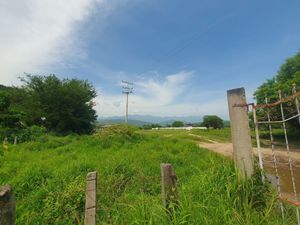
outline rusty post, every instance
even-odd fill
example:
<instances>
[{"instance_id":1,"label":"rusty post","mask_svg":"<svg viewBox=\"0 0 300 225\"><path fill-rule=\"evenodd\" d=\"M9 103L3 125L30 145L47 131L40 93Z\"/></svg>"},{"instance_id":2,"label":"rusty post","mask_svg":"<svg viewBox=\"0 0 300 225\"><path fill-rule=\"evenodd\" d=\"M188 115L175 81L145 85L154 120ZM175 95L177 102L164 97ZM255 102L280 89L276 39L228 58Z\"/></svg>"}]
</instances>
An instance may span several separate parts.
<instances>
[{"instance_id":1,"label":"rusty post","mask_svg":"<svg viewBox=\"0 0 300 225\"><path fill-rule=\"evenodd\" d=\"M259 126L257 118L256 109L255 104L253 107L253 117L255 128L255 133L256 137L257 147L259 162L259 166L260 166L262 182L265 183L265 179L264 168L262 154L260 142L259 130Z\"/></svg>"},{"instance_id":2,"label":"rusty post","mask_svg":"<svg viewBox=\"0 0 300 225\"><path fill-rule=\"evenodd\" d=\"M276 184L277 192L280 199L282 196L281 191L281 187L280 182L277 163L277 158L275 153L275 149L273 133L271 121L270 113L270 109L268 107L266 113L267 114L268 124L270 139L271 142L272 156L273 161L275 170ZM282 202L280 200L279 205L281 212L282 218L284 221L284 210ZM266 106L268 103L268 99L266 96L265 101Z\"/></svg>"},{"instance_id":3,"label":"rusty post","mask_svg":"<svg viewBox=\"0 0 300 225\"><path fill-rule=\"evenodd\" d=\"M162 186L162 200L163 204L167 211L170 216L172 216L174 207L178 206L178 199L177 182L177 178L175 174L174 170L171 164L166 163L162 163L164 164L161 164L161 168Z\"/></svg>"},{"instance_id":4,"label":"rusty post","mask_svg":"<svg viewBox=\"0 0 300 225\"><path fill-rule=\"evenodd\" d=\"M290 153L289 140L288 142L287 130L285 121L285 117L283 108L283 104L281 103L280 104L280 108L282 120L283 121L282 125L284 133L285 139L286 148L287 152L289 166L291 177L292 185L295 198L296 201L297 199L297 193L296 184L293 167L293 162ZM300 225L300 215L298 207L297 209L296 207L297 224ZM279 91L279 100L281 101L282 99L282 94L280 89Z\"/></svg>"},{"instance_id":5,"label":"rusty post","mask_svg":"<svg viewBox=\"0 0 300 225\"><path fill-rule=\"evenodd\" d=\"M15 199L12 188L10 185L0 186L0 225L14 225L15 223L15 212L16 206Z\"/></svg>"},{"instance_id":6,"label":"rusty post","mask_svg":"<svg viewBox=\"0 0 300 225\"><path fill-rule=\"evenodd\" d=\"M233 148L233 156L236 168L238 171L242 179L250 178L253 174L254 170L253 159L253 153L250 133L248 113L248 106L246 102L245 92L245 88L237 88L239 89L228 90L227 92L229 113L230 119L231 129Z\"/></svg>"}]
</instances>

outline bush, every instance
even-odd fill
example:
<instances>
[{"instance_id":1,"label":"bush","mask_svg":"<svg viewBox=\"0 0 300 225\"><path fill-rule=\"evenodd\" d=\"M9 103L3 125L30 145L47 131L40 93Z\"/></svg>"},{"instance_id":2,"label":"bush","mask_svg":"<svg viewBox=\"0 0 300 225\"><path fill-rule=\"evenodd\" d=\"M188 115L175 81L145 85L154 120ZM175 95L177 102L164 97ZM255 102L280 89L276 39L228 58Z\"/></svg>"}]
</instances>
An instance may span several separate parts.
<instances>
[{"instance_id":1,"label":"bush","mask_svg":"<svg viewBox=\"0 0 300 225\"><path fill-rule=\"evenodd\" d=\"M1 128L0 131L0 139L3 140L6 136L8 140L8 142L12 143L14 142L14 138L17 137L18 142L33 141L35 140L42 135L46 133L46 129L43 127L36 126L32 126L24 129L8 128Z\"/></svg>"},{"instance_id":2,"label":"bush","mask_svg":"<svg viewBox=\"0 0 300 225\"><path fill-rule=\"evenodd\" d=\"M97 186L98 198L97 220L103 224L213 224L282 224L280 216L276 211L275 198L261 183L260 177L255 177L247 182L240 183L235 175L234 166L232 162L213 153L200 148L195 144L183 139L145 132L139 135L135 127L125 126L113 126L91 136L74 136L56 137L45 134L34 141L14 146L7 152L6 157L0 164L0 185L10 183L15 189L17 205L17 224L39 224L60 225L83 224L84 217L85 187L86 172L98 171L99 182ZM179 206L175 213L173 218L168 218L161 203L161 188L160 163L173 163L178 178ZM110 148L100 146L104 139ZM291 221L284 224L296 224ZM38 147L41 151L35 151Z\"/></svg>"},{"instance_id":3,"label":"bush","mask_svg":"<svg viewBox=\"0 0 300 225\"><path fill-rule=\"evenodd\" d=\"M172 123L172 127L183 127L184 125L185 124L181 121L175 121Z\"/></svg>"},{"instance_id":4,"label":"bush","mask_svg":"<svg viewBox=\"0 0 300 225\"><path fill-rule=\"evenodd\" d=\"M219 117L215 115L207 115L203 117L202 127L203 126L204 126L208 128L212 127L212 128L216 129L220 129L224 127L223 120Z\"/></svg>"}]
</instances>

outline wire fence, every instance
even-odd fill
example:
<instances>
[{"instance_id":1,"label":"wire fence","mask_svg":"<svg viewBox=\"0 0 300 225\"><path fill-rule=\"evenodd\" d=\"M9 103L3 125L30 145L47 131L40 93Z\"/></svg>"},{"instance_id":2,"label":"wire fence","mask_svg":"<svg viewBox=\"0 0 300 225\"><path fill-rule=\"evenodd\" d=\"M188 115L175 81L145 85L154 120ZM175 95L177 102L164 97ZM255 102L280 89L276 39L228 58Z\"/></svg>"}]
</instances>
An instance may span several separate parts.
<instances>
[{"instance_id":1,"label":"wire fence","mask_svg":"<svg viewBox=\"0 0 300 225\"><path fill-rule=\"evenodd\" d=\"M262 180L265 181L266 171L272 169L275 176L275 183L280 202L279 206L284 220L285 216L285 212L283 202L296 206L296 214L297 224L300 225L300 220L299 209L300 203L297 184L300 179L296 177L297 168L300 168L300 155L293 154L300 149L297 144L290 144L288 133L288 126L291 121L298 119L299 124L300 126L300 115L299 102L300 92L297 92L295 83L292 88L292 95L283 98L282 95L283 95L282 91L278 91L278 100L270 104L268 97L265 98L265 104L252 104L256 138L259 160L259 164L262 171ZM265 149L261 147L261 141L260 132L262 132L263 128L266 129L269 137L269 143L271 150L271 156L263 153ZM291 185L291 193L285 193L282 188L282 181L288 173ZM274 127L281 130L283 134L283 143L279 141L275 141L275 131ZM282 154L284 151L285 155Z\"/></svg>"}]
</instances>

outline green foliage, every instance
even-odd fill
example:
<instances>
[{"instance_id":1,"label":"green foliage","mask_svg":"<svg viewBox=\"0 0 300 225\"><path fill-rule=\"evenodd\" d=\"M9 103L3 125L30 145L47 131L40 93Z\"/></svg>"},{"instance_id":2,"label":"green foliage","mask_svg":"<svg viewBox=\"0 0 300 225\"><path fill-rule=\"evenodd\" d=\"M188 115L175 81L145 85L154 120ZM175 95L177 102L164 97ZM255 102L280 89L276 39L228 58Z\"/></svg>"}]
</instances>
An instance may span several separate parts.
<instances>
[{"instance_id":1,"label":"green foliage","mask_svg":"<svg viewBox=\"0 0 300 225\"><path fill-rule=\"evenodd\" d=\"M36 105L32 110L38 109L38 114L33 113L36 118L34 120L45 126L50 130L63 134L74 132L79 133L88 133L92 131L93 127L93 123L96 119L96 114L94 109L93 111L93 104L92 100L96 95L96 91L90 82L74 79L65 79L61 80L54 75L46 76L37 76L27 75L27 77L22 79L25 84L24 88L31 97ZM45 121L40 119L45 117Z\"/></svg>"},{"instance_id":2,"label":"green foliage","mask_svg":"<svg viewBox=\"0 0 300 225\"><path fill-rule=\"evenodd\" d=\"M226 120L224 120L223 123L225 128L230 128L230 121Z\"/></svg>"},{"instance_id":3,"label":"green foliage","mask_svg":"<svg viewBox=\"0 0 300 225\"><path fill-rule=\"evenodd\" d=\"M158 124L146 124L141 127L144 129L150 129L155 128L159 128L162 126Z\"/></svg>"},{"instance_id":4,"label":"green foliage","mask_svg":"<svg viewBox=\"0 0 300 225\"><path fill-rule=\"evenodd\" d=\"M1 91L0 94L0 112L2 113L7 111L10 104L9 98L8 98L7 94L3 91Z\"/></svg>"},{"instance_id":5,"label":"green foliage","mask_svg":"<svg viewBox=\"0 0 300 225\"><path fill-rule=\"evenodd\" d=\"M220 129L224 127L224 125L223 120L219 117L215 115L205 115L203 118L202 126L204 126L208 128L212 127L212 128L216 129Z\"/></svg>"},{"instance_id":6,"label":"green foliage","mask_svg":"<svg viewBox=\"0 0 300 225\"><path fill-rule=\"evenodd\" d=\"M133 126L127 125L115 125L108 127L95 133L93 136L97 137L97 141L98 140L100 145L104 148L109 148L113 145L121 147L124 143L125 145L127 141L131 141L134 142L139 140L140 139L140 135L135 132L139 129L138 128Z\"/></svg>"},{"instance_id":7,"label":"green foliage","mask_svg":"<svg viewBox=\"0 0 300 225\"><path fill-rule=\"evenodd\" d=\"M9 142L12 143L13 143L15 137L17 137L18 142L33 141L35 140L42 135L46 133L46 129L44 127L34 126L30 126L32 127L22 128L24 129L14 128L0 128L0 140L2 140L6 137L7 137Z\"/></svg>"},{"instance_id":8,"label":"green foliage","mask_svg":"<svg viewBox=\"0 0 300 225\"><path fill-rule=\"evenodd\" d=\"M183 127L184 125L185 124L181 121L175 121L172 123L172 127Z\"/></svg>"},{"instance_id":9,"label":"green foliage","mask_svg":"<svg viewBox=\"0 0 300 225\"><path fill-rule=\"evenodd\" d=\"M267 97L269 103L275 102L279 100L279 95L278 93L280 89L282 93L282 97L292 95L292 88L295 83L297 91L300 91L300 51L295 55L287 59L284 64L282 64L279 70L275 76L271 79L270 79L265 82L255 91L254 95L256 99L258 104L265 104L265 98ZM285 114L291 114L295 112L295 107L294 102L290 104L286 104L284 108L285 110ZM277 108L272 108L271 114L272 114L274 120L282 119L281 118L280 110L278 106ZM299 123L297 122L297 118L288 122L289 125L295 128L299 128ZM258 117L265 117L265 111L258 111Z\"/></svg>"},{"instance_id":10,"label":"green foliage","mask_svg":"<svg viewBox=\"0 0 300 225\"><path fill-rule=\"evenodd\" d=\"M211 140L219 142L231 142L231 132L230 128L225 128L223 129L216 129L198 130L191 130L192 134L196 135L202 139L199 141L211 141Z\"/></svg>"},{"instance_id":11,"label":"green foliage","mask_svg":"<svg viewBox=\"0 0 300 225\"><path fill-rule=\"evenodd\" d=\"M7 92L5 88L4 90L0 90L0 129L1 127L12 128L22 128L23 126L21 122L22 113L14 110L12 109L10 109L11 101Z\"/></svg>"},{"instance_id":12,"label":"green foliage","mask_svg":"<svg viewBox=\"0 0 300 225\"><path fill-rule=\"evenodd\" d=\"M28 107L32 107L28 104L28 102L23 101L27 98L25 92L20 88L12 87L8 87L2 86L2 88L0 88L0 126L2 127L17 128L22 128L26 126L26 120L23 105Z\"/></svg>"},{"instance_id":13,"label":"green foliage","mask_svg":"<svg viewBox=\"0 0 300 225\"><path fill-rule=\"evenodd\" d=\"M164 133L144 131L140 133L136 128L127 126L113 126L91 136L83 136L71 135L63 137L41 136L37 140L10 147L4 158L0 159L0 185L10 183L14 187L17 200L17 224L53 224L58 225L83 224L84 216L84 199L85 179L87 172L97 170L99 179L97 189L98 199L97 222L103 224L227 224L273 224L282 224L273 193L269 191L269 187L263 187L256 177L245 183L239 182L234 170L234 166L232 162L213 153L200 148L195 144L189 141L185 141L172 136L164 137ZM172 163L179 179L178 187L179 191L179 205L173 217L169 218L165 212L161 202L161 190L160 163ZM109 145L103 145L103 140L108 141ZM287 224L295 224L287 219Z\"/></svg>"},{"instance_id":14,"label":"green foliage","mask_svg":"<svg viewBox=\"0 0 300 225\"><path fill-rule=\"evenodd\" d=\"M28 75L21 80L25 83L22 87L6 87L2 86L0 90L0 127L4 128L19 129L23 129L30 125L45 126L49 130L61 134L66 134L74 132L81 134L86 133L90 133L93 129L93 124L96 119L96 113L93 107L92 99L97 96L93 85L86 81L75 79L58 79L55 75L45 76L38 76Z\"/></svg>"}]
</instances>

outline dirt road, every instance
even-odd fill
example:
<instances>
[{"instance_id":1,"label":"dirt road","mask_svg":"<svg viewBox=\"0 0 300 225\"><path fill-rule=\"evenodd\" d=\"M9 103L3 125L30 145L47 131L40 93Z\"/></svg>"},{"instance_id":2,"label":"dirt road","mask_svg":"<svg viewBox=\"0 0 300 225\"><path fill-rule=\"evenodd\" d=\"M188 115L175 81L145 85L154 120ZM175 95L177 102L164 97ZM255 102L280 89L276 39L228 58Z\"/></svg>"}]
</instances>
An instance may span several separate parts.
<instances>
[{"instance_id":1,"label":"dirt road","mask_svg":"<svg viewBox=\"0 0 300 225\"><path fill-rule=\"evenodd\" d=\"M232 157L233 155L233 148L232 143L221 143L213 141L214 142L201 142L200 141L199 146L213 151L228 157ZM280 160L287 161L288 157L287 154L286 149L282 148L276 148L274 152L275 152L275 156ZM272 152L271 148L261 148L261 151L264 159L269 160L273 159L272 158ZM299 152L295 152L293 148L293 151L290 151L290 155L293 160L299 162L300 164L300 150ZM258 155L257 148L253 149L255 155L257 156Z\"/></svg>"},{"instance_id":2,"label":"dirt road","mask_svg":"<svg viewBox=\"0 0 300 225\"><path fill-rule=\"evenodd\" d=\"M274 150L277 162L277 167L278 175L280 179L281 192L283 196L289 200L294 199L293 194L293 186L291 180L291 176L289 166L288 157L286 149L278 148L275 151ZM212 142L200 142L199 146L231 158L233 157L233 150L232 143L219 143L214 141ZM265 171L268 178L275 187L276 185L276 180L274 162L272 159L272 150L269 148L261 148L262 153L263 157L264 167ZM291 151L290 154L292 161L293 168L296 185L296 189L297 193L300 193L300 152ZM254 148L254 153L257 157L257 148ZM300 200L300 196L298 196L297 199L298 203Z\"/></svg>"}]
</instances>

